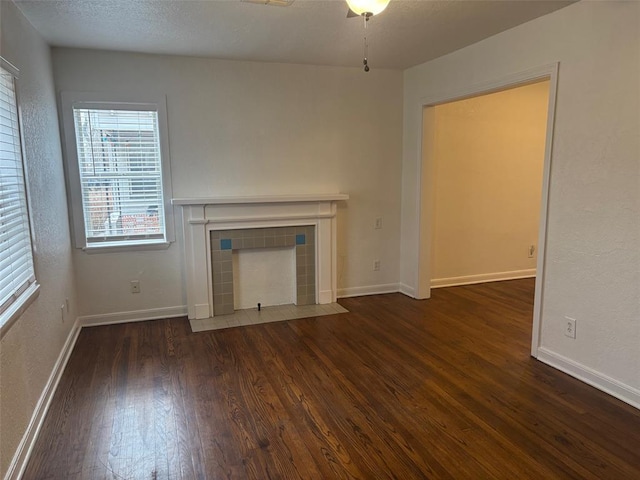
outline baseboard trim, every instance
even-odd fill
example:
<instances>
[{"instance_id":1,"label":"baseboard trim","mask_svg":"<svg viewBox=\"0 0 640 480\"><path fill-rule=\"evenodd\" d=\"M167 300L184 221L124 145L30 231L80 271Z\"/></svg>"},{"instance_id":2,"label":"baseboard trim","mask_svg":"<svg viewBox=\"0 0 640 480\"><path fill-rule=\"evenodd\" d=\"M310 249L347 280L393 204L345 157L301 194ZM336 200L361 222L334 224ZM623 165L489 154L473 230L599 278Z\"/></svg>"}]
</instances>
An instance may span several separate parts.
<instances>
[{"instance_id":1,"label":"baseboard trim","mask_svg":"<svg viewBox=\"0 0 640 480\"><path fill-rule=\"evenodd\" d=\"M403 283L399 283L399 289L400 293L401 293L412 298L416 298L415 289L415 288Z\"/></svg>"},{"instance_id":2,"label":"baseboard trim","mask_svg":"<svg viewBox=\"0 0 640 480\"><path fill-rule=\"evenodd\" d=\"M539 347L537 354L537 359L546 364L555 368L616 398L640 410L640 391L608 376L543 347Z\"/></svg>"},{"instance_id":3,"label":"baseboard trim","mask_svg":"<svg viewBox=\"0 0 640 480\"><path fill-rule=\"evenodd\" d=\"M77 318L55 363L50 376L37 403L27 428L15 453L11 463L5 475L4 480L19 480L23 474L46 415L62 375L75 344L81 329L79 320Z\"/></svg>"},{"instance_id":4,"label":"baseboard trim","mask_svg":"<svg viewBox=\"0 0 640 480\"><path fill-rule=\"evenodd\" d=\"M318 303L321 304L327 304L332 303L336 300L333 297L333 291L331 290L323 290L325 291L320 291L318 297Z\"/></svg>"},{"instance_id":5,"label":"baseboard trim","mask_svg":"<svg viewBox=\"0 0 640 480\"><path fill-rule=\"evenodd\" d=\"M187 315L187 307L183 305L179 306L167 307L160 308L102 314L83 316L79 317L80 327L86 327L124 323L152 320L166 318L178 317Z\"/></svg>"},{"instance_id":6,"label":"baseboard trim","mask_svg":"<svg viewBox=\"0 0 640 480\"><path fill-rule=\"evenodd\" d=\"M523 270L472 275L437 279L431 279L431 288L440 288L454 286L470 285L488 282L511 280L535 277L536 275L536 269L527 269Z\"/></svg>"},{"instance_id":7,"label":"baseboard trim","mask_svg":"<svg viewBox=\"0 0 640 480\"><path fill-rule=\"evenodd\" d=\"M374 285L359 287L354 287L338 289L337 294L337 298L342 298L362 296L380 294L395 293L399 291L399 285L396 283L388 284Z\"/></svg>"}]
</instances>

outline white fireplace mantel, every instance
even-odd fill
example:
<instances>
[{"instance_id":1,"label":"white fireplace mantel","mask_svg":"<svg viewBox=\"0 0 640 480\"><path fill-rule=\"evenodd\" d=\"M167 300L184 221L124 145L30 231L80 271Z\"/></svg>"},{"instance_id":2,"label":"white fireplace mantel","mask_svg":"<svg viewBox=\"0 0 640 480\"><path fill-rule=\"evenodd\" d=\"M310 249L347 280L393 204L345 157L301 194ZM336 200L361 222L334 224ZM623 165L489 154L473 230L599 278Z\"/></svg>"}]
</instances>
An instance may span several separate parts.
<instances>
[{"instance_id":1,"label":"white fireplace mantel","mask_svg":"<svg viewBox=\"0 0 640 480\"><path fill-rule=\"evenodd\" d=\"M318 303L322 304L335 302L337 293L337 275L336 224L337 202L347 200L349 196L343 193L321 194L238 196L187 198L176 198L172 200L173 205L180 206L182 210L183 233L186 273L188 315L189 319L201 319L213 316L211 263L210 258L210 232L214 230L225 230L293 226L314 225L316 234L316 298Z\"/></svg>"},{"instance_id":2,"label":"white fireplace mantel","mask_svg":"<svg viewBox=\"0 0 640 480\"><path fill-rule=\"evenodd\" d=\"M312 203L322 202L343 201L349 198L349 194L337 193L330 194L308 194L286 195L267 195L245 196L196 197L190 198L176 198L172 200L172 205L217 205L269 203L287 203L314 202Z\"/></svg>"}]
</instances>

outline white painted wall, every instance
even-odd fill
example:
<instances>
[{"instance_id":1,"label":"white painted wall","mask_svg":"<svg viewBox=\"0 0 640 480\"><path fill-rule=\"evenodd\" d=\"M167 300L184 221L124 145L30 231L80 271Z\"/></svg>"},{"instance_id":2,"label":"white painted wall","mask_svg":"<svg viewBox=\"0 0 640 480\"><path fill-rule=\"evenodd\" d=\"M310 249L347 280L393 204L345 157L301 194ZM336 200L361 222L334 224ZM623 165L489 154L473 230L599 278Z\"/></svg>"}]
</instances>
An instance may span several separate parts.
<instances>
[{"instance_id":1,"label":"white painted wall","mask_svg":"<svg viewBox=\"0 0 640 480\"><path fill-rule=\"evenodd\" d=\"M409 291L415 287L415 269L417 254L417 180L423 99L461 90L553 62L560 62L558 91L551 170L541 338L541 348L547 360L602 387L606 384L619 395L640 405L640 214L640 6L637 2L594 2L582 1L448 55L405 71L404 80L404 123L401 280ZM577 319L577 338L573 340L563 335L564 315Z\"/></svg>"},{"instance_id":2,"label":"white painted wall","mask_svg":"<svg viewBox=\"0 0 640 480\"><path fill-rule=\"evenodd\" d=\"M469 283L485 279L495 280L535 274L536 256L528 258L529 245L537 246L541 191L547 121L549 81L538 83L440 105L434 107L435 122L433 136L433 162L434 188L432 221L431 286ZM432 133L426 131L423 138L428 138Z\"/></svg>"},{"instance_id":3,"label":"white painted wall","mask_svg":"<svg viewBox=\"0 0 640 480\"><path fill-rule=\"evenodd\" d=\"M0 54L20 69L19 88L23 130L25 142L24 154L27 167L32 219L35 232L35 270L41 287L39 296L13 325L0 342L0 478L4 478L10 463L27 428L35 408L73 326L77 314L72 260L56 106L49 48L18 10L12 2L2 1L0 5L1 31ZM70 298L70 310L63 322L60 308L66 298Z\"/></svg>"},{"instance_id":4,"label":"white painted wall","mask_svg":"<svg viewBox=\"0 0 640 480\"><path fill-rule=\"evenodd\" d=\"M239 62L189 57L162 56L66 49L53 49L55 85L58 91L148 92L167 95L173 190L174 197L229 195L346 192L351 198L338 211L339 290L346 294L355 286L374 291L377 285L397 284L399 273L400 203L402 128L402 72L374 69L367 74L356 68ZM172 245L168 250L130 253L96 254L75 253L81 314L92 315L185 305L182 245ZM129 280L140 277L142 294L129 294ZM376 216L384 216L384 229L373 230ZM373 259L381 259L381 271L373 272Z\"/></svg>"}]
</instances>

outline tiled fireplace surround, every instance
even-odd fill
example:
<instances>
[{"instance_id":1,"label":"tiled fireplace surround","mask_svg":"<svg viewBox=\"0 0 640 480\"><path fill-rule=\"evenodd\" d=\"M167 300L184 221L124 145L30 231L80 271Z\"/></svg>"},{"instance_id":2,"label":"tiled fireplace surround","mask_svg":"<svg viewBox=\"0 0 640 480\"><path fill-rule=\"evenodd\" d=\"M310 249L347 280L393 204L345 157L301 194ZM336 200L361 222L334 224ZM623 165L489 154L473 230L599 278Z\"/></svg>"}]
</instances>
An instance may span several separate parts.
<instances>
[{"instance_id":1,"label":"tiled fireplace surround","mask_svg":"<svg viewBox=\"0 0 640 480\"><path fill-rule=\"evenodd\" d=\"M260 228L231 230L215 230L210 232L212 278L214 315L234 314L234 302L232 253L241 249L274 248L295 248L296 279L296 305L308 305L316 303L315 274L315 226L309 226Z\"/></svg>"},{"instance_id":2,"label":"tiled fireplace surround","mask_svg":"<svg viewBox=\"0 0 640 480\"><path fill-rule=\"evenodd\" d=\"M337 291L336 265L337 261L336 240L336 224L337 202L348 200L348 194L313 194L309 195L288 195L198 198L173 198L173 204L182 208L182 216L188 314L189 319L202 319L233 312L233 280L231 256L234 249L261 248L263 238L265 249L269 246L296 247L296 304L328 304L336 301Z\"/></svg>"}]
</instances>

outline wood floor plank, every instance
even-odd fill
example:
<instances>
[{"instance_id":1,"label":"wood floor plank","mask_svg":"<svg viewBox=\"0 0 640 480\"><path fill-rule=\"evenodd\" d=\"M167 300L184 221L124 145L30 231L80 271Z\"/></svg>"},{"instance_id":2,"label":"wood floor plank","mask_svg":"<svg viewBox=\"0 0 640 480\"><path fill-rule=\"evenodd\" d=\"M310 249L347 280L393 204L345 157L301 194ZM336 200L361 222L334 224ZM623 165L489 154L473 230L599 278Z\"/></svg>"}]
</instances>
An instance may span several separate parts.
<instances>
[{"instance_id":1,"label":"wood floor plank","mask_svg":"<svg viewBox=\"0 0 640 480\"><path fill-rule=\"evenodd\" d=\"M386 342L382 340L377 344L369 343L370 353L365 362L371 365L371 375L366 383L373 384L378 376L384 378L390 383L397 400L408 404L401 411L410 411L414 419L420 419L422 424L433 423L435 427L440 426L444 438L457 442L448 446L444 444L442 455L462 454L458 457L450 460L464 466L467 462L474 472L482 468L492 470L496 469L493 464L485 462L483 467L472 464L468 457L473 448L481 448L487 442L478 441L476 434L485 435L482 430L471 428L468 420L458 426L457 432L452 424L463 416L458 416L457 401L430 379L437 373L416 366L416 359L407 354L406 350L400 346L385 347ZM404 369L402 378L398 379L393 368L388 368L389 364L393 365L401 363ZM510 472L519 478L527 475L520 465L514 465L519 471ZM473 456L481 461L491 459L492 455L486 452ZM491 445L492 450L504 448L495 436ZM444 414L439 416L436 407L441 399L440 406ZM509 470L508 466L500 466L501 470ZM421 405L428 405L428 409L422 410ZM359 351L364 352L365 348L360 347ZM361 378L361 372L354 377ZM379 339L374 338L373 342Z\"/></svg>"},{"instance_id":2,"label":"wood floor plank","mask_svg":"<svg viewBox=\"0 0 640 480\"><path fill-rule=\"evenodd\" d=\"M510 385L504 371L495 369L487 362L481 360L483 349L467 350L461 342L451 343L443 342L438 350L439 357L430 359L429 364L435 360L437 365L448 365L448 373L439 377L437 385L447 386L447 391L452 393L454 398L460 401L459 411L473 412L477 422L484 422L488 428L492 427L500 431L507 428L516 430L523 418L522 412L513 419L504 419L508 412L502 402L502 398L509 398ZM547 418L535 416L536 429L517 429L511 437L519 439L520 444L525 444L531 453L541 453L536 451L538 444L544 448L542 459L554 459L554 455L548 455L549 451L556 452L557 448L554 444L560 441L566 442L565 437L558 437L554 423L549 427ZM400 352L414 352L421 345L414 335L407 334L411 330L403 329L395 339L405 343L395 345L394 350ZM571 467L564 474L577 478L601 478L572 459L565 459L561 468ZM407 358L402 361L403 365L410 365L421 359ZM546 436L545 442L539 443L536 437L540 435ZM554 411L552 407L547 412L547 416ZM586 452L580 451L581 455L585 456ZM424 364L423 368L428 368L428 364ZM500 392L499 396L491 392ZM545 472L539 472L546 478ZM440 372L432 372L434 376ZM378 328L378 324L371 327ZM491 345L484 345L485 349ZM520 395L521 400L526 397ZM491 459L489 455L484 459Z\"/></svg>"},{"instance_id":3,"label":"wood floor plank","mask_svg":"<svg viewBox=\"0 0 640 480\"><path fill-rule=\"evenodd\" d=\"M307 383L307 395L313 403L322 402L329 406L332 423L326 427L343 443L360 447L355 451L361 455L360 462L370 471L376 471L380 476L385 475L391 478L421 478L419 468L405 455L399 456L390 445L382 440L378 425L373 426L368 410L360 409L354 391L350 390L348 385L340 382L340 378L331 362L319 355L309 345L306 355L293 355L299 350L282 352L292 356L284 361L302 376L306 377L310 376L317 380L312 386ZM279 335L287 343L288 330L282 329ZM389 463L393 463L393 468L389 468Z\"/></svg>"},{"instance_id":4,"label":"wood floor plank","mask_svg":"<svg viewBox=\"0 0 640 480\"><path fill-rule=\"evenodd\" d=\"M252 374L248 376L244 375L242 371L237 372L239 378L244 378L248 381L245 387L254 394L255 401L248 403L253 403L258 413L256 420L264 419L261 428L264 432L260 442L261 448L273 454L277 464L277 470L286 478L322 478L323 474L314 460L313 456L305 446L304 435L296 428L296 424L290 420L290 413L285 406L288 402L282 398L280 393L281 385L279 378L269 375L270 370L264 367L268 357L274 358L274 352L267 353L259 348L265 345L264 338L264 330L257 328L247 328L236 331L242 338L240 345L244 351L256 351L260 356L243 356L247 369Z\"/></svg>"},{"instance_id":5,"label":"wood floor plank","mask_svg":"<svg viewBox=\"0 0 640 480\"><path fill-rule=\"evenodd\" d=\"M23 479L384 479L640 479L640 411L529 357L533 308L533 279L434 290L431 300L420 302L398 294L341 299L349 313L191 334L188 321L184 318L87 328L81 332L46 417L25 472Z\"/></svg>"},{"instance_id":6,"label":"wood floor plank","mask_svg":"<svg viewBox=\"0 0 640 480\"><path fill-rule=\"evenodd\" d=\"M297 419L293 424L303 441L300 447L305 448L312 457L320 473L319 477L310 476L306 478L358 478L359 472L348 453L334 433L333 428L324 419L324 415L317 411L313 399L315 393L313 389L305 379L312 372L306 372L302 375L297 374L297 365L290 365L283 349L274 349L267 336L269 332L256 328L248 328L258 339L253 346L266 363L265 373L270 379L276 393L291 419ZM281 332L284 326L278 326L276 331ZM279 338L281 333L275 333Z\"/></svg>"}]
</instances>

